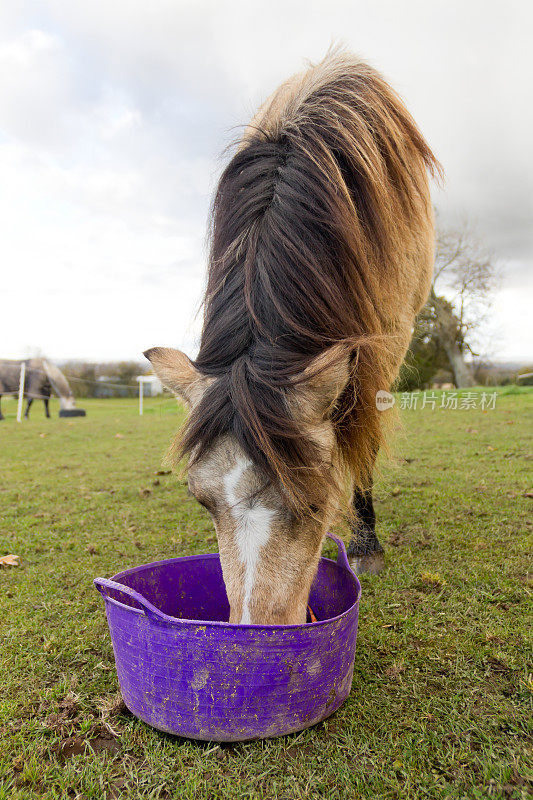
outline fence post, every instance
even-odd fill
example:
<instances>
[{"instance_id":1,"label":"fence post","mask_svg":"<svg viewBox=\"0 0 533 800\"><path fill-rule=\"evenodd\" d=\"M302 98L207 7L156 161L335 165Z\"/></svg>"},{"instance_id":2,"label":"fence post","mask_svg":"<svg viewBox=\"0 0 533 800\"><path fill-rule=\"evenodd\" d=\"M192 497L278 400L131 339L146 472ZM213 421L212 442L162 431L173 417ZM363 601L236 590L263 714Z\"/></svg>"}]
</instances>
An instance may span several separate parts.
<instances>
[{"instance_id":1,"label":"fence post","mask_svg":"<svg viewBox=\"0 0 533 800\"><path fill-rule=\"evenodd\" d=\"M26 362L22 361L20 369L19 391L17 411L17 421L21 423L22 417L22 413L24 394L25 375L26 367Z\"/></svg>"},{"instance_id":2,"label":"fence post","mask_svg":"<svg viewBox=\"0 0 533 800\"><path fill-rule=\"evenodd\" d=\"M139 415L143 415L143 387L144 383L142 379L140 380L139 381Z\"/></svg>"}]
</instances>

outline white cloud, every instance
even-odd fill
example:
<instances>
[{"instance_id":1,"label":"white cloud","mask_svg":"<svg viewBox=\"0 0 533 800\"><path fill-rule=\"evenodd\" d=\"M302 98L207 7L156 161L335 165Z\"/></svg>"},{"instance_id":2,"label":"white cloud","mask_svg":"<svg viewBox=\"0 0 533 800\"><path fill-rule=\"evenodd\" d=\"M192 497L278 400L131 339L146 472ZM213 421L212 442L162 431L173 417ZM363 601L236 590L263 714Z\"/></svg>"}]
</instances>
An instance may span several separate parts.
<instances>
[{"instance_id":1,"label":"white cloud","mask_svg":"<svg viewBox=\"0 0 533 800\"><path fill-rule=\"evenodd\" d=\"M58 37L39 30L31 29L17 37L0 43L0 126L7 135L22 141L33 142L43 146L60 146L68 135L69 119L68 109L73 98L70 73L63 48Z\"/></svg>"},{"instance_id":2,"label":"white cloud","mask_svg":"<svg viewBox=\"0 0 533 800\"><path fill-rule=\"evenodd\" d=\"M503 289L495 296L492 306L492 318L486 328L486 333L491 345L485 352L491 357L503 361L507 360L512 361L533 363L531 312L531 302L533 295L533 275L529 275L523 282L522 286L510 286Z\"/></svg>"},{"instance_id":3,"label":"white cloud","mask_svg":"<svg viewBox=\"0 0 533 800\"><path fill-rule=\"evenodd\" d=\"M203 284L205 226L210 196L222 163L218 155L261 101L306 58L319 59L333 39L340 39L384 71L404 97L447 170L447 186L437 197L444 219L453 220L460 211L477 221L477 229L502 261L508 261L509 282L498 309L498 325L505 329L494 352L502 357L531 346L524 325L515 336L525 293L530 284L523 278L531 268L533 175L529 141L532 108L529 102L529 49L526 37L533 17L530 4L508 0L504 11L496 1L444 2L377 0L370 2L303 0L227 0L155 0L148 7L143 0L49 0L40 6L21 0L0 7L0 214L5 232L0 243L2 290L10 299L0 321L4 355L23 355L27 345L39 346L53 357L132 357L148 344L192 345L198 322L192 322ZM25 310L23 327L19 323L21 301Z\"/></svg>"}]
</instances>

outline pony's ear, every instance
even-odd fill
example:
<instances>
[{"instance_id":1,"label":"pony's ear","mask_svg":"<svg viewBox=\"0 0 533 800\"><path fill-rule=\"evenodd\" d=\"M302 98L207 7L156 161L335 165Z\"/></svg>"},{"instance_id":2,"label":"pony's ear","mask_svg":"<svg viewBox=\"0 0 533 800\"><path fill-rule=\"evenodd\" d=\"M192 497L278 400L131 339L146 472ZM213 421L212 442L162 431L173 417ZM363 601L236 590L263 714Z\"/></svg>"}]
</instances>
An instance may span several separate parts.
<instances>
[{"instance_id":1,"label":"pony's ear","mask_svg":"<svg viewBox=\"0 0 533 800\"><path fill-rule=\"evenodd\" d=\"M320 422L330 417L340 396L348 384L352 369L352 348L343 343L332 346L322 353L315 357L303 372L294 389L292 399L296 404L300 412L308 419L315 422Z\"/></svg>"},{"instance_id":2,"label":"pony's ear","mask_svg":"<svg viewBox=\"0 0 533 800\"><path fill-rule=\"evenodd\" d=\"M170 348L155 347L145 351L144 355L151 363L156 374L164 385L176 395L182 399L191 407L197 404L201 398L208 384L209 380L198 371L187 356L181 351Z\"/></svg>"}]
</instances>

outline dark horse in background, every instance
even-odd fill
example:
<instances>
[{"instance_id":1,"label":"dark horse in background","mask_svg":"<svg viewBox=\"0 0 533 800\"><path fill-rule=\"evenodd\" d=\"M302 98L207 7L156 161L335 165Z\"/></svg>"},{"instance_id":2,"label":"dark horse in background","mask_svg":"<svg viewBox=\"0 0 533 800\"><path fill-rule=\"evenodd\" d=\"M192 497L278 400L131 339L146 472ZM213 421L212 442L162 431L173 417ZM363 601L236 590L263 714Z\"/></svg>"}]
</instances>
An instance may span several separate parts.
<instances>
[{"instance_id":1,"label":"dark horse in background","mask_svg":"<svg viewBox=\"0 0 533 800\"><path fill-rule=\"evenodd\" d=\"M58 367L45 359L37 358L24 360L26 366L24 388L24 396L27 400L25 417L28 418L31 405L35 399L43 399L46 417L50 418L49 407L49 399L53 391L60 398L61 409L74 409L75 401L67 380ZM1 409L2 394L10 394L19 395L20 373L22 361L0 359L0 420L4 419Z\"/></svg>"},{"instance_id":2,"label":"dark horse in background","mask_svg":"<svg viewBox=\"0 0 533 800\"><path fill-rule=\"evenodd\" d=\"M338 515L352 506L351 562L358 571L380 571L384 554L376 536L371 490L374 464L392 413L378 409L377 393L390 390L408 348L414 319L427 298L434 266L434 228L427 173L439 172L439 165L401 100L377 71L349 53L335 51L315 66L285 82L255 115L220 180L213 207L211 247L200 350L194 362L177 350L155 347L146 353L160 379L189 405L191 412L174 454L189 456L189 488L214 519L232 623L304 624L308 597L326 531Z\"/></svg>"}]
</instances>

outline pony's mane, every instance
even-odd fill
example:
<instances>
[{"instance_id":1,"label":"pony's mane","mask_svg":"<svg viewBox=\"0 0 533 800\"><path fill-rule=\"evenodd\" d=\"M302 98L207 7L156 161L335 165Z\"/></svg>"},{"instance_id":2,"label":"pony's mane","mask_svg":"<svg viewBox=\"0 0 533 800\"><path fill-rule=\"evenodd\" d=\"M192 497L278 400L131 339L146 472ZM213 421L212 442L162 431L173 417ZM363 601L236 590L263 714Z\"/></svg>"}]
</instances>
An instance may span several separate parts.
<instances>
[{"instance_id":1,"label":"pony's mane","mask_svg":"<svg viewBox=\"0 0 533 800\"><path fill-rule=\"evenodd\" d=\"M316 356L343 341L357 360L353 376L338 402L333 419L343 461L359 487L366 485L383 433L374 393L390 387L391 376L381 351L386 344L386 321L380 317L379 301L399 241L404 244L427 216L427 170L439 170L435 159L399 98L376 71L348 54L336 51L319 64L281 87L253 120L220 180L213 205L210 259L201 344L195 366L203 375L214 378L181 434L180 452L199 460L218 437L231 433L254 462L271 478L280 482L297 514L313 505L330 478L331 464L326 464L290 406L291 391Z\"/></svg>"}]
</instances>

